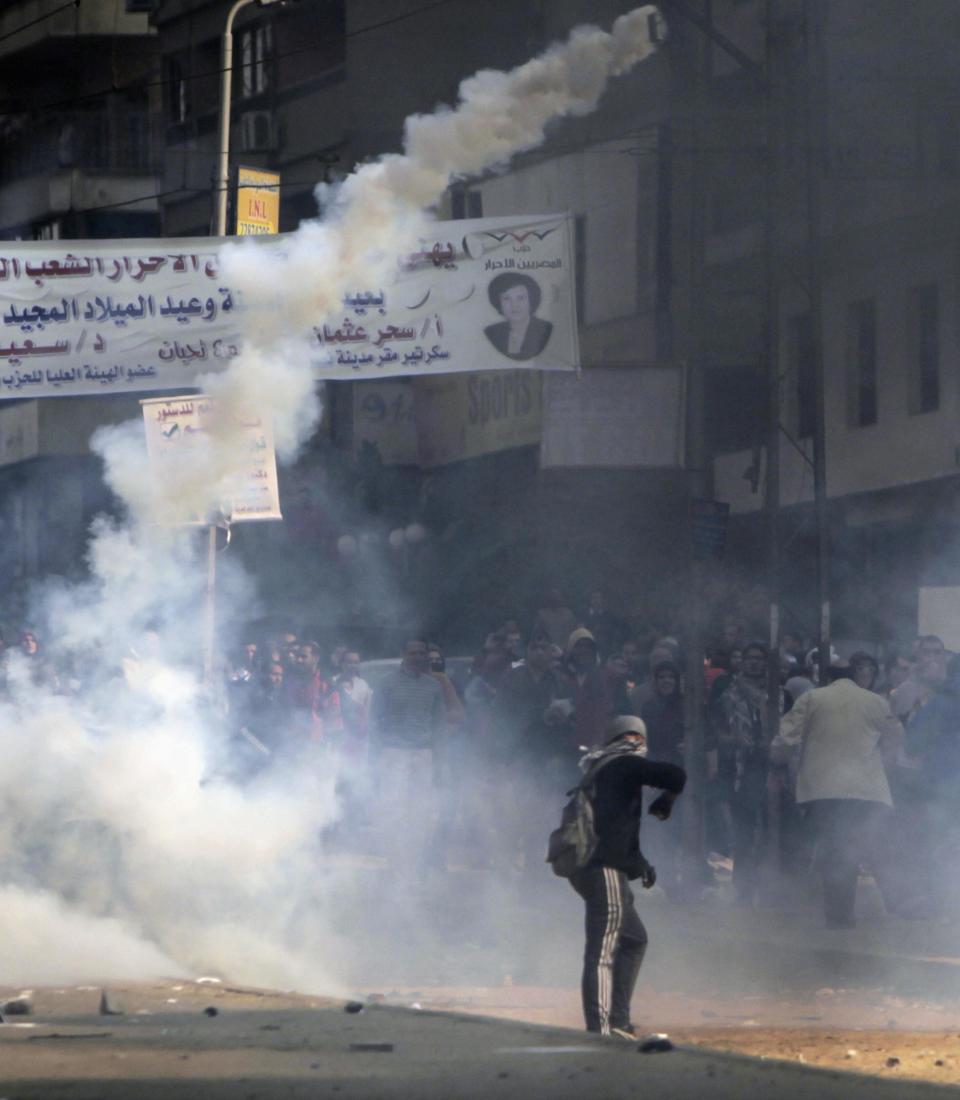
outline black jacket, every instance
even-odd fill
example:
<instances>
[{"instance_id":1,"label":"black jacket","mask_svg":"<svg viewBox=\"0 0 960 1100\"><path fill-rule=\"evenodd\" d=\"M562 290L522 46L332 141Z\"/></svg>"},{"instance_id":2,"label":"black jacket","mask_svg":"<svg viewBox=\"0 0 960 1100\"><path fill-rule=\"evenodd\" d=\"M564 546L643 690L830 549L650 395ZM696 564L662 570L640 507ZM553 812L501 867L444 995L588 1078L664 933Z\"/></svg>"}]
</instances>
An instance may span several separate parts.
<instances>
[{"instance_id":1,"label":"black jacket","mask_svg":"<svg viewBox=\"0 0 960 1100\"><path fill-rule=\"evenodd\" d=\"M599 843L590 865L609 867L624 872L630 880L639 877L645 864L640 848L639 838L642 810L642 790L645 785L678 794L684 789L686 772L677 765L649 760L637 755L626 755L610 761L599 769L596 776L596 792L594 797L595 825Z\"/></svg>"}]
</instances>

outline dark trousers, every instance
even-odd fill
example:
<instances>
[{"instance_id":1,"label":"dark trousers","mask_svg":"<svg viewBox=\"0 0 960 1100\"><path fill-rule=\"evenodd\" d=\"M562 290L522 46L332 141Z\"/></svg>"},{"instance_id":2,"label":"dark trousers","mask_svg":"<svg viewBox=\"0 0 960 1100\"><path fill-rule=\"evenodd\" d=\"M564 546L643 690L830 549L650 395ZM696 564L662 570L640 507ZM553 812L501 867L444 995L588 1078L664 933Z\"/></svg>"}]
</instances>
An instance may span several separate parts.
<instances>
[{"instance_id":1,"label":"dark trousers","mask_svg":"<svg viewBox=\"0 0 960 1100\"><path fill-rule=\"evenodd\" d=\"M853 924L857 884L861 864L866 864L873 873L882 896L887 900L889 895L883 849L890 809L882 803L855 799L825 799L808 802L805 809L814 830L817 849L816 857L824 888L825 917L828 925L848 926Z\"/></svg>"},{"instance_id":2,"label":"dark trousers","mask_svg":"<svg viewBox=\"0 0 960 1100\"><path fill-rule=\"evenodd\" d=\"M633 893L623 872L603 867L589 867L573 876L571 883L584 900L586 908L585 919L586 941L581 989L584 1015L587 1031L609 1034L611 1029L629 1026L631 1000L647 945L646 930L634 906Z\"/></svg>"},{"instance_id":3,"label":"dark trousers","mask_svg":"<svg viewBox=\"0 0 960 1100\"><path fill-rule=\"evenodd\" d=\"M738 794L731 803L734 849L733 885L738 899L753 903L760 880L760 872L766 836L765 821L765 808L759 798L742 796Z\"/></svg>"}]
</instances>

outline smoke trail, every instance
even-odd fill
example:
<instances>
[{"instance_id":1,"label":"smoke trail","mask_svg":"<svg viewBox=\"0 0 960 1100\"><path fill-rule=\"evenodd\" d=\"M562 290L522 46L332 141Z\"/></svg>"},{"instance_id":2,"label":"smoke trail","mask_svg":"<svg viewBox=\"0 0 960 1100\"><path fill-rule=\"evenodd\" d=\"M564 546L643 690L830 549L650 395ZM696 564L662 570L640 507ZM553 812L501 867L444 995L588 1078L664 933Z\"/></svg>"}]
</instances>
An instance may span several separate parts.
<instances>
[{"instance_id":1,"label":"smoke trail","mask_svg":"<svg viewBox=\"0 0 960 1100\"><path fill-rule=\"evenodd\" d=\"M397 257L411 251L429 223L425 211L438 202L452 180L506 164L510 157L542 144L548 123L561 117L585 115L595 109L609 79L626 71L653 51L648 28L656 10L646 5L617 19L609 33L594 27L580 27L563 43L510 72L482 71L461 83L458 107L410 117L405 124L404 152L361 166L338 187L318 186L317 193L325 208L325 220L307 222L277 248L248 241L229 246L222 255L225 280L238 290L249 317L242 354L225 374L206 378L204 388L218 399L223 415L200 482L195 465L184 469L161 489L165 500L201 499L206 485L207 504L216 503L216 485L231 467L238 437L231 428L249 408L272 412L278 456L290 460L316 424L319 406L305 344L291 337L339 311L347 287L373 287L389 282ZM140 479L132 478L126 447L103 447L110 482L142 510L148 506Z\"/></svg>"},{"instance_id":2,"label":"smoke trail","mask_svg":"<svg viewBox=\"0 0 960 1100\"><path fill-rule=\"evenodd\" d=\"M99 431L92 444L104 460L107 481L127 507L127 522L96 524L89 549L90 579L85 585L48 590L37 610L83 689L76 695L57 691L29 660L11 661L8 701L0 706L7 742L0 792L0 866L8 885L1 898L9 922L34 918L38 933L74 946L67 973L105 972L111 959L126 958L131 969L219 967L237 980L304 988L329 988L333 948L318 880L318 832L337 815L332 782L314 751L242 789L216 778L223 748L220 718L197 683L203 572L190 533L165 531L150 522L170 500L187 500L196 509L216 505L219 483L233 467L239 438L234 426L249 408L272 417L279 456L290 461L315 426L320 408L306 344L291 337L339 310L345 288L387 284L395 257L411 249L426 225L425 209L437 202L453 177L484 171L541 142L550 119L593 111L608 80L650 54L647 7L618 18L610 33L582 27L568 41L509 73L486 71L463 81L459 106L407 120L404 152L361 167L336 190L321 189L327 218L306 224L279 247L238 244L225 250L225 278L242 293L248 319L243 352L224 374L204 380L223 412L201 461L172 472L162 486L149 483L140 422ZM222 603L256 608L249 582L226 560L218 575Z\"/></svg>"}]
</instances>

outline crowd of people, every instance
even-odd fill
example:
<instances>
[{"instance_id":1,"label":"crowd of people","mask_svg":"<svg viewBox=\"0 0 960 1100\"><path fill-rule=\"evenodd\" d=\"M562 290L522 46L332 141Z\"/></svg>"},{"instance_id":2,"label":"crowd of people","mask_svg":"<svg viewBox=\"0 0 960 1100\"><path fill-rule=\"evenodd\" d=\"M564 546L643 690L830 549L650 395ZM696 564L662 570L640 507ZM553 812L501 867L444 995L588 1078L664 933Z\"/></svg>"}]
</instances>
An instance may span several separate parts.
<instances>
[{"instance_id":1,"label":"crowd of people","mask_svg":"<svg viewBox=\"0 0 960 1100\"><path fill-rule=\"evenodd\" d=\"M243 646L230 673L231 717L254 770L307 739L324 745L345 803L365 821L404 822L401 851L390 852L390 863L412 856L435 868L453 860L542 872L544 843L566 791L579 780L578 763L585 751L603 743L612 718L634 714L645 724L649 758L682 766L689 723L686 656L677 637L663 632L636 636L597 590L578 613L553 589L526 623L511 619L486 636L478 654L449 668L442 649L428 639L409 638L396 668L378 661L370 683L361 674L362 654L342 644L325 656L319 643L289 634ZM872 870L888 911L906 917L946 916L954 905L938 860L955 833L954 777L960 768L960 672L938 638L920 638L909 651L889 652L883 661L864 651L838 659L820 676L816 652L796 634L784 634L779 647L781 727L771 729L768 714L768 648L731 620L722 627L704 657L702 729L702 853L691 861L681 855L682 826L674 823L649 838L661 886L674 899L698 896L716 883L716 869L732 866L733 898L745 907L808 892L812 870L821 871L827 895L827 925L847 928L853 921L850 883L862 868ZM843 680L849 686L831 691L837 711L822 730L824 706L803 697ZM873 852L903 852L905 869L894 884ZM869 803L866 825L855 814Z\"/></svg>"},{"instance_id":2,"label":"crowd of people","mask_svg":"<svg viewBox=\"0 0 960 1100\"><path fill-rule=\"evenodd\" d=\"M907 918L944 918L960 912L950 873L960 815L960 662L932 635L879 658L861 651L819 673L816 652L796 634L784 634L779 643L780 687L776 708L768 707L769 651L734 620L724 623L703 657L702 711L690 714L689 660L678 637L663 631L639 632L610 609L602 591L593 591L578 612L554 589L531 616L502 623L471 658L447 658L437 643L412 634L396 660L371 660L347 644L325 646L293 629L242 637L225 669L222 712L231 741L228 777L243 784L279 764L310 754L333 778L343 818L397 870L441 871L455 863L544 874L545 842L585 752L605 743L612 721L624 715L641 719L650 760L696 769L700 776L696 831L675 820L643 842L666 894L677 901L701 896L732 868L732 898L744 907L809 895L814 871L822 878L827 925L843 929L853 924L857 878L871 871L888 913ZM24 629L15 646L35 683L69 692L70 675L47 658L36 630ZM125 660L122 675L132 687L151 649L146 635L143 650ZM690 761L685 739L696 722L701 759Z\"/></svg>"}]
</instances>

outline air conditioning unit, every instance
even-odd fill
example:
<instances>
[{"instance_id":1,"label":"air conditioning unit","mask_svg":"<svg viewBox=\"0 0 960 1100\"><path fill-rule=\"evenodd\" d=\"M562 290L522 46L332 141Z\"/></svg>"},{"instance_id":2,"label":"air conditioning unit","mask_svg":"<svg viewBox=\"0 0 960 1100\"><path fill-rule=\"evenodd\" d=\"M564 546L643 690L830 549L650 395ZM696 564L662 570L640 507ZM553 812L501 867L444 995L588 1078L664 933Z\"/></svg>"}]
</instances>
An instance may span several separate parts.
<instances>
[{"instance_id":1,"label":"air conditioning unit","mask_svg":"<svg viewBox=\"0 0 960 1100\"><path fill-rule=\"evenodd\" d=\"M249 111L240 116L241 146L243 152L258 152L276 149L278 145L278 130L275 118L270 111Z\"/></svg>"}]
</instances>

